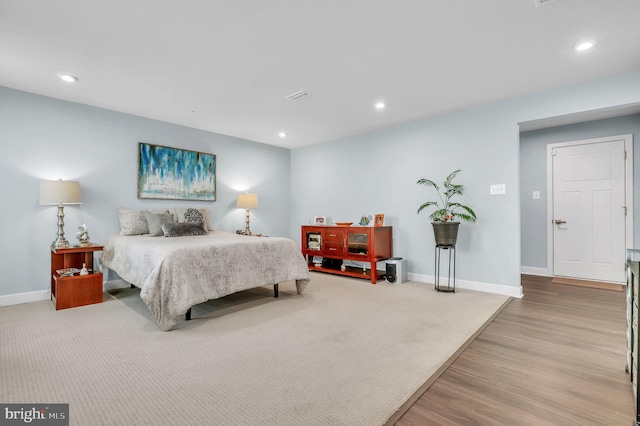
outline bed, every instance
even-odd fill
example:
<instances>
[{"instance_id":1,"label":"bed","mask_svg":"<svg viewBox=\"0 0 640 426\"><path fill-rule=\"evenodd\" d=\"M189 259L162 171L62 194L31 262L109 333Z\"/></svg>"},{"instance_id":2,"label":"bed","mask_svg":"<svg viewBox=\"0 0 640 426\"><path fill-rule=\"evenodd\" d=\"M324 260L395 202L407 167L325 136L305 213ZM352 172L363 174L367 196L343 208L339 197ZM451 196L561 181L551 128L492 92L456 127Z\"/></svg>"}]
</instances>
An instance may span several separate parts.
<instances>
[{"instance_id":1,"label":"bed","mask_svg":"<svg viewBox=\"0 0 640 426\"><path fill-rule=\"evenodd\" d=\"M286 238L247 236L215 230L204 235L169 238L144 235L114 235L105 242L101 261L103 266L114 271L125 281L141 289L140 296L153 314L161 330L168 331L177 323L181 316L187 314L194 305L244 290L266 285L273 285L277 295L277 284L295 280L297 293L302 293L309 282L309 271L300 250L292 240Z\"/></svg>"}]
</instances>

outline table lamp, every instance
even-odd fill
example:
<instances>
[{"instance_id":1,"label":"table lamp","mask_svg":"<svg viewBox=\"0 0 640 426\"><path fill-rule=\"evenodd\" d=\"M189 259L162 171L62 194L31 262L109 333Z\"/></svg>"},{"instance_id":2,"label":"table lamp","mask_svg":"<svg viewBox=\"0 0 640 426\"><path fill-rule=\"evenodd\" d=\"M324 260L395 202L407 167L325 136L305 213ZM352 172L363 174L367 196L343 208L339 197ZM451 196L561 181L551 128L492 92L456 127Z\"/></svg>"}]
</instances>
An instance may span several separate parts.
<instances>
[{"instance_id":1,"label":"table lamp","mask_svg":"<svg viewBox=\"0 0 640 426\"><path fill-rule=\"evenodd\" d=\"M64 238L64 205L71 204L82 204L82 192L78 181L64 181L60 179L56 181L41 181L40 188L39 205L58 205L57 223L58 229L57 239L51 245L52 248L66 248L70 246L69 242Z\"/></svg>"},{"instance_id":2,"label":"table lamp","mask_svg":"<svg viewBox=\"0 0 640 426\"><path fill-rule=\"evenodd\" d=\"M242 208L246 209L246 218L245 235L251 235L250 226L250 209L254 209L258 207L258 198L257 194L244 193L246 194L239 194L237 198L237 208Z\"/></svg>"}]
</instances>

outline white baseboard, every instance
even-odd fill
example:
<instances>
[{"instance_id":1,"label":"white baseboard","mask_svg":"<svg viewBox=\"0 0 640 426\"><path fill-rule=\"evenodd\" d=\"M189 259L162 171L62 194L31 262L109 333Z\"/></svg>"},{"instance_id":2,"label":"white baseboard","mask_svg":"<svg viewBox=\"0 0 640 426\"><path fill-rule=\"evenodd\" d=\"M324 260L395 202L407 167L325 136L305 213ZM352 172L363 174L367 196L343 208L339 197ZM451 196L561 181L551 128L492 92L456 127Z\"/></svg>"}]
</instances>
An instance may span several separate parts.
<instances>
[{"instance_id":1,"label":"white baseboard","mask_svg":"<svg viewBox=\"0 0 640 426\"><path fill-rule=\"evenodd\" d=\"M473 290L505 295L517 298L522 298L523 294L521 286L515 287L457 279L456 284L457 287ZM7 306L40 301L50 299L50 289L38 291L0 296L0 306ZM103 285L104 290L109 290L121 288L129 288L130 284L121 279L117 279L104 282ZM408 273L408 280L429 283L434 283L434 277L428 275Z\"/></svg>"},{"instance_id":2,"label":"white baseboard","mask_svg":"<svg viewBox=\"0 0 640 426\"><path fill-rule=\"evenodd\" d=\"M523 298L523 290L521 285L517 286L510 286L487 283L466 280L456 279L456 287L472 290L504 295L516 298ZM435 276L426 275L422 274L408 273L408 280L433 284L435 280ZM441 279L446 281L447 277L441 277Z\"/></svg>"},{"instance_id":3,"label":"white baseboard","mask_svg":"<svg viewBox=\"0 0 640 426\"><path fill-rule=\"evenodd\" d=\"M8 295L0 295L0 306L6 306L36 302L44 300L51 300L51 294L49 289L45 290L41 290L32 292L21 293ZM120 279L114 280L103 282L103 290L109 290L121 288L130 288L130 284Z\"/></svg>"},{"instance_id":4,"label":"white baseboard","mask_svg":"<svg viewBox=\"0 0 640 426\"><path fill-rule=\"evenodd\" d=\"M547 268L545 268L531 267L521 266L521 273L524 274L540 276L553 276Z\"/></svg>"},{"instance_id":5,"label":"white baseboard","mask_svg":"<svg viewBox=\"0 0 640 426\"><path fill-rule=\"evenodd\" d=\"M51 296L50 290L48 289L46 290L42 290L17 294L5 295L0 296L0 306L6 306L15 305L40 301L45 300L49 300Z\"/></svg>"}]
</instances>

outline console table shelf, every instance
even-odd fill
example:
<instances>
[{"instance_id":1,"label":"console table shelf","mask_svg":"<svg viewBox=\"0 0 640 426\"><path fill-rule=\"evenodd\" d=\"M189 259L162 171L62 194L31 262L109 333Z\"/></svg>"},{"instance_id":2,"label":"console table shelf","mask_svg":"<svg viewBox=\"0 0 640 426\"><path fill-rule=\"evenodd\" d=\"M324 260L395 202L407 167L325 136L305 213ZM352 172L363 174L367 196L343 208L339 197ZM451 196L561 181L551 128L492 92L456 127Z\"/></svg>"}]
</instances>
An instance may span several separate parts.
<instances>
[{"instance_id":1,"label":"console table shelf","mask_svg":"<svg viewBox=\"0 0 640 426\"><path fill-rule=\"evenodd\" d=\"M392 247L392 227L388 226L374 227L357 227L319 226L302 226L302 251L306 258L310 271L316 271L370 280L374 284L385 275L385 271L377 270L377 262L386 260L393 256ZM369 268L365 270L361 267L342 265L343 260L357 261L370 264ZM314 257L318 258L338 260L333 267L325 264L318 266L314 263Z\"/></svg>"},{"instance_id":2,"label":"console table shelf","mask_svg":"<svg viewBox=\"0 0 640 426\"><path fill-rule=\"evenodd\" d=\"M371 269L367 269L365 273L363 270L364 269L351 266L346 266L345 270L343 271L340 269L324 267L318 267L312 264L309 265L309 270L312 271L322 272L346 276L365 279L372 280L371 273ZM379 279L383 279L385 275L385 271L376 270L376 281L371 281L374 283Z\"/></svg>"}]
</instances>

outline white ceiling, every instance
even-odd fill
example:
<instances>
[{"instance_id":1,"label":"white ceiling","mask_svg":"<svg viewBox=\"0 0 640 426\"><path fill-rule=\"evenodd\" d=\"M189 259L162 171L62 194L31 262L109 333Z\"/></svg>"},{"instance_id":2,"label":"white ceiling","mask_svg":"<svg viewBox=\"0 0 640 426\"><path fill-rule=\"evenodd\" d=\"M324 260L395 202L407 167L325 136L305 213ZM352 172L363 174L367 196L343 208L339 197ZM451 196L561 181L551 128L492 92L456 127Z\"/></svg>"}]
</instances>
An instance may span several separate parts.
<instances>
[{"instance_id":1,"label":"white ceiling","mask_svg":"<svg viewBox=\"0 0 640 426\"><path fill-rule=\"evenodd\" d=\"M623 72L640 69L640 0L555 0L540 8L534 0L173 0L0 0L0 85L12 88L285 147L297 147L357 134L461 108ZM598 44L588 53L576 54L571 48L582 39L594 39ZM312 95L293 103L284 97L302 89ZM67 72L80 78L75 84L63 83L56 75ZM388 108L379 112L372 105L382 99ZM281 130L289 135L283 139L277 135Z\"/></svg>"}]
</instances>

